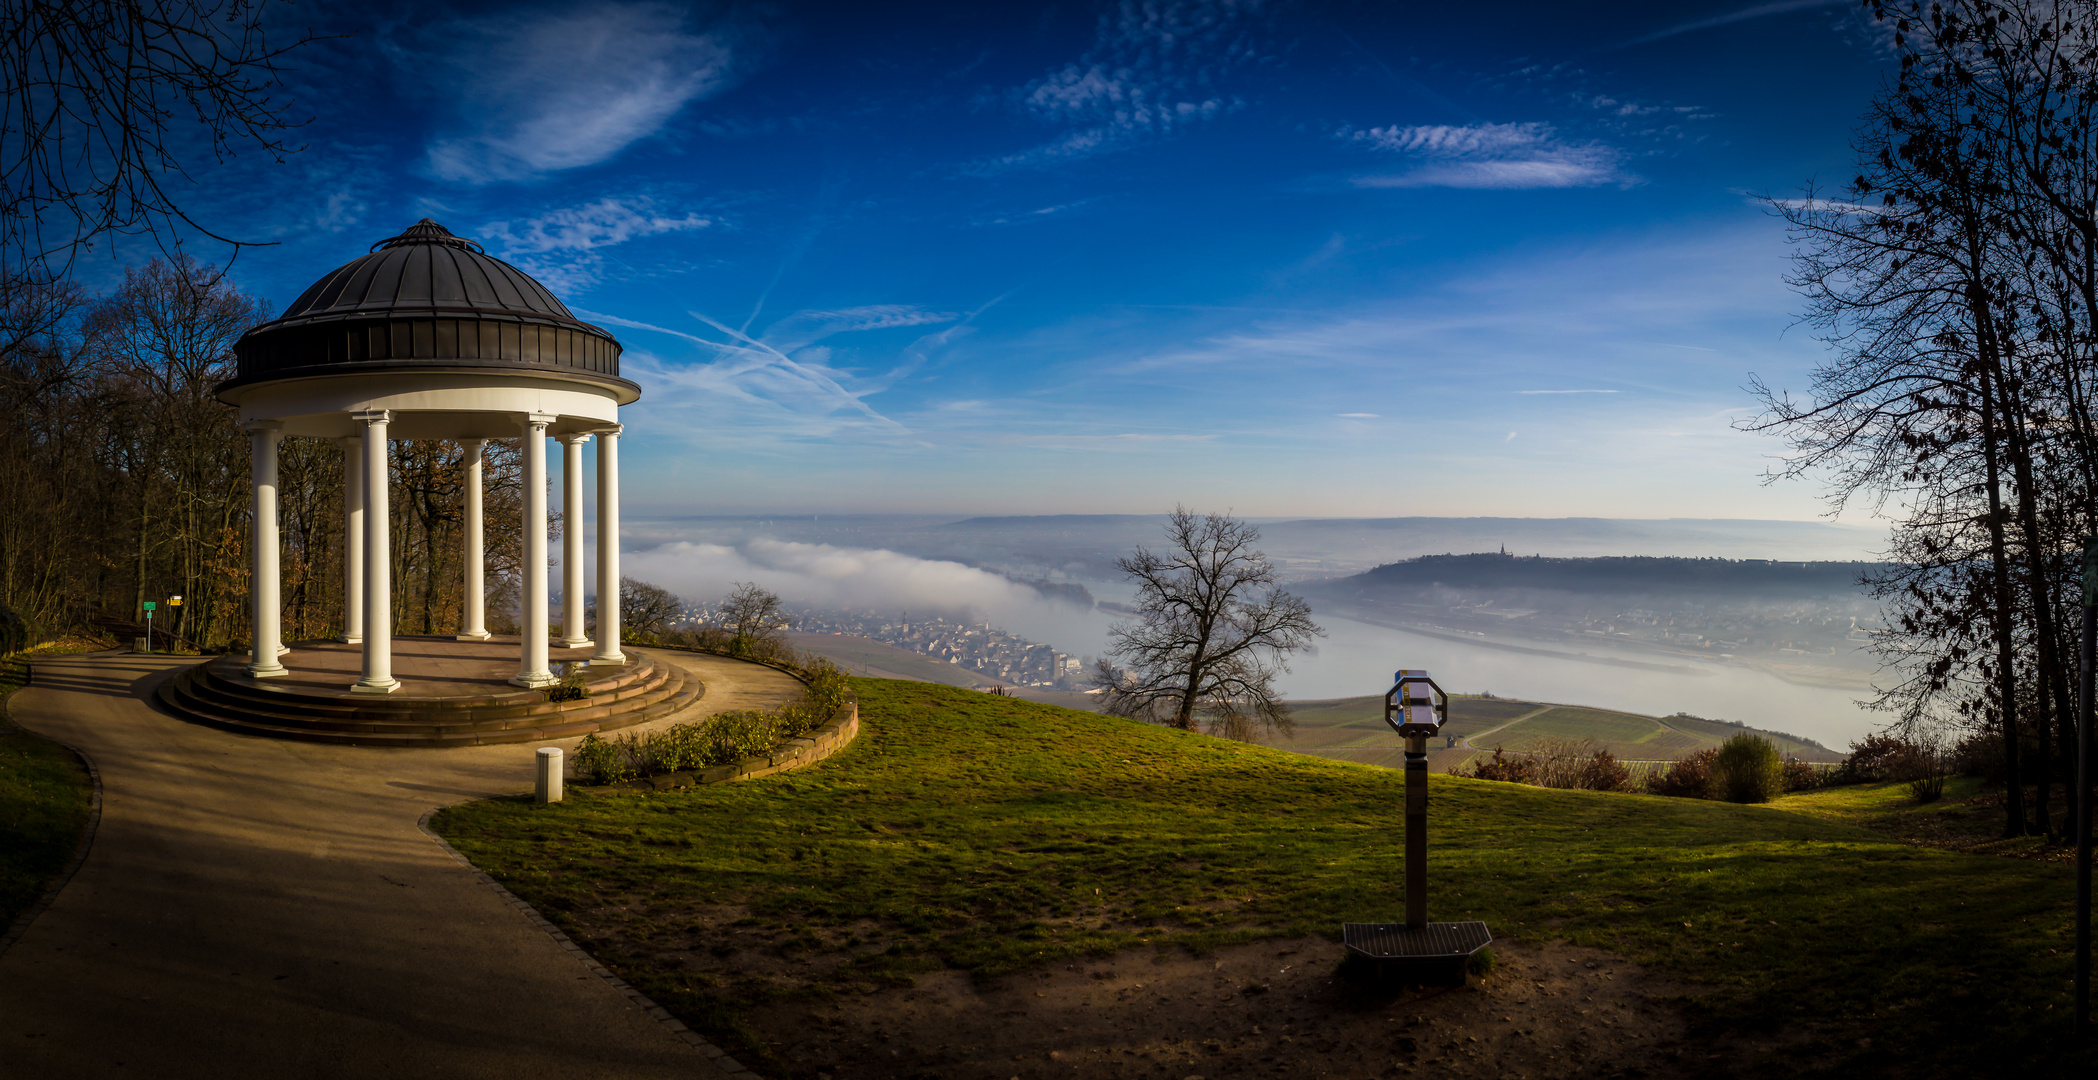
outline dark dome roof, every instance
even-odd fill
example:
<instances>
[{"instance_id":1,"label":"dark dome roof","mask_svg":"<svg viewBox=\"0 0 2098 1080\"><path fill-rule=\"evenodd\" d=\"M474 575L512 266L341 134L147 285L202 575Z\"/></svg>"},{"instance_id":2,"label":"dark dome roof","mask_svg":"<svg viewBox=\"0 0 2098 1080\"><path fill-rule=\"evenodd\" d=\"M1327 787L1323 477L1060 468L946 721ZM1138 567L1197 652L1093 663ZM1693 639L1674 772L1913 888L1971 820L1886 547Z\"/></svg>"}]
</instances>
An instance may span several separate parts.
<instances>
[{"instance_id":1,"label":"dark dome roof","mask_svg":"<svg viewBox=\"0 0 2098 1080\"><path fill-rule=\"evenodd\" d=\"M324 275L274 320L251 329L235 346L239 373L226 387L307 375L372 370L372 366L561 369L617 379L620 345L607 331L577 319L549 290L519 269L484 253L479 245L426 218L399 234L373 245L371 252Z\"/></svg>"}]
</instances>

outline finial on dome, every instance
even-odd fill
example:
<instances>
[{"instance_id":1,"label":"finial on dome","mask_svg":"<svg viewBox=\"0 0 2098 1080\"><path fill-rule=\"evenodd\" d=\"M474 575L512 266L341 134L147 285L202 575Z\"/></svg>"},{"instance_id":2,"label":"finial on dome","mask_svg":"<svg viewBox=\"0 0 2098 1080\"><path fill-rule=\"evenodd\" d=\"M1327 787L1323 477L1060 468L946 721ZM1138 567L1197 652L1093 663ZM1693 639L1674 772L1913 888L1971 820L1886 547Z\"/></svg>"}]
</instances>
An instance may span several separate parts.
<instances>
[{"instance_id":1,"label":"finial on dome","mask_svg":"<svg viewBox=\"0 0 2098 1080\"><path fill-rule=\"evenodd\" d=\"M370 250L375 251L383 249L415 244L434 244L459 248L484 253L482 246L476 242L453 234L432 219L425 217L396 236L375 243Z\"/></svg>"}]
</instances>

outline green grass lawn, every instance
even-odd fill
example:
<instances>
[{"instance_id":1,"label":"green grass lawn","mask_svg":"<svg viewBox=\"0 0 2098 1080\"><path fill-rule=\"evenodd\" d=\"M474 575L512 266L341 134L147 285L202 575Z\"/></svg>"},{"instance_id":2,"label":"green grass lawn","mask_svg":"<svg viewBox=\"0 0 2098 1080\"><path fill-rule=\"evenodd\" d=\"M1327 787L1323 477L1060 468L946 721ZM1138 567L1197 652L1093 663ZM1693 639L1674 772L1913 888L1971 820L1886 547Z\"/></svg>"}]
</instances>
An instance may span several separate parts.
<instances>
[{"instance_id":1,"label":"green grass lawn","mask_svg":"<svg viewBox=\"0 0 2098 1080\"><path fill-rule=\"evenodd\" d=\"M852 986L907 983L912 972L945 966L991 976L1122 949L1202 949L1255 938L1337 934L1341 922L1399 918L1400 774L930 684L857 679L863 730L852 746L804 772L671 794L573 787L563 805L492 799L445 810L432 824L474 861L573 934L614 970L700 1030L739 1046L738 1014L759 996L828 995ZM1500 936L1571 939L1713 988L1695 1007L1704 1021L1752 1038L1805 1025L1815 1036L1763 1073L1833 1072L2058 1075L2089 1061L2068 1049L2070 881L2052 864L1932 850L1812 810L1811 795L1771 808L1509 785L1433 776L1432 917L1485 919ZM719 932L724 918L787 952L812 951L845 961L798 985L745 985L658 963L658 955Z\"/></svg>"},{"instance_id":2,"label":"green grass lawn","mask_svg":"<svg viewBox=\"0 0 2098 1080\"><path fill-rule=\"evenodd\" d=\"M11 725L4 717L4 701L0 701L0 928L4 928L40 897L47 884L63 869L77 845L89 815L91 782L75 755L60 745ZM0 664L0 700L23 685L27 667L19 661L8 660Z\"/></svg>"}]
</instances>

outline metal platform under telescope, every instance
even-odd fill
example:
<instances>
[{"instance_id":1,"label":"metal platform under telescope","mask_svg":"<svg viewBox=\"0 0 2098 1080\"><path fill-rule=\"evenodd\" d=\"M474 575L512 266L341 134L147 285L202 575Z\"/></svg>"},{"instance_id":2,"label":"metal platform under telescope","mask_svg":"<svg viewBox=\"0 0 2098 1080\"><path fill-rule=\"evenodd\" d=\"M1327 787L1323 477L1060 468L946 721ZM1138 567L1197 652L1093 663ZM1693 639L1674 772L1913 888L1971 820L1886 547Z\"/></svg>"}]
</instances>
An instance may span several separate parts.
<instances>
[{"instance_id":1,"label":"metal platform under telescope","mask_svg":"<svg viewBox=\"0 0 2098 1080\"><path fill-rule=\"evenodd\" d=\"M1411 983L1462 985L1471 956L1494 940L1486 924L1481 921L1428 923L1424 929L1413 929L1402 923L1344 923L1343 937L1346 948Z\"/></svg>"},{"instance_id":2,"label":"metal platform under telescope","mask_svg":"<svg viewBox=\"0 0 2098 1080\"><path fill-rule=\"evenodd\" d=\"M1343 932L1345 945L1373 960L1467 957L1492 942L1492 935L1483 921L1429 923L1425 929L1415 930L1402 923L1344 923Z\"/></svg>"}]
</instances>

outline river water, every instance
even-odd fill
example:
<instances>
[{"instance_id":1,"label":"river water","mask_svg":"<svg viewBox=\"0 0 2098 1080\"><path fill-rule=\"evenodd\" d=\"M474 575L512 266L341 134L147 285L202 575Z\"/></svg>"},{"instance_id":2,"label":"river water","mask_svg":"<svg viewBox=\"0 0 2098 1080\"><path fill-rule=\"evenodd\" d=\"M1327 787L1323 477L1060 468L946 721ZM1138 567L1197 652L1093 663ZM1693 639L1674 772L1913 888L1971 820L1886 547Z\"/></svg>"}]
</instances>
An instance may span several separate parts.
<instances>
[{"instance_id":1,"label":"river water","mask_svg":"<svg viewBox=\"0 0 2098 1080\"><path fill-rule=\"evenodd\" d=\"M1682 711L1707 718L1733 720L1812 739L1840 751L1855 739L1885 723L1885 715L1860 708L1855 702L1868 692L1798 685L1750 668L1612 651L1603 655L1654 660L1687 670L1682 673L1610 666L1585 661L1512 652L1373 625L1323 613L1317 619L1328 632L1316 655L1295 657L1280 684L1292 699L1318 699L1382 693L1390 685L1392 672L1400 668L1426 669L1445 690L1464 693L1491 692L1497 695L1661 715Z\"/></svg>"},{"instance_id":2,"label":"river water","mask_svg":"<svg viewBox=\"0 0 2098 1080\"><path fill-rule=\"evenodd\" d=\"M1622 710L1647 715L1665 715L1681 711L1712 719L1732 720L1811 739L1839 751L1885 722L1885 716L1857 706L1868 691L1798 685L1752 668L1596 647L1599 656L1645 661L1670 670L1623 667L1567 658L1513 652L1356 621L1327 611L1314 616L1327 633L1313 655L1295 655L1278 684L1289 698L1304 700L1381 694L1389 687L1394 669L1425 668L1445 690L1462 693L1490 692L1503 696ZM1001 628L1070 653L1102 654L1113 614L1045 604L1012 606L989 616ZM1517 638L1507 644L1566 652L1579 650ZM1089 585L1119 601L1114 584Z\"/></svg>"}]
</instances>

